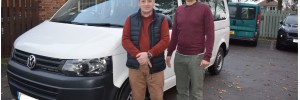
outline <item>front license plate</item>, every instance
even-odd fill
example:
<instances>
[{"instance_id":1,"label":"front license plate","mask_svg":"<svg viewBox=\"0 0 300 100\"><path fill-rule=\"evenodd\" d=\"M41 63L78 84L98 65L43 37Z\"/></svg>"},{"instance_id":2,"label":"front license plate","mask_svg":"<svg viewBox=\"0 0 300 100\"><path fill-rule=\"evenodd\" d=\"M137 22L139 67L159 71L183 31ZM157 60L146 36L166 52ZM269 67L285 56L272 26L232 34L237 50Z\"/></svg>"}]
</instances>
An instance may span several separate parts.
<instances>
[{"instance_id":1,"label":"front license plate","mask_svg":"<svg viewBox=\"0 0 300 100\"><path fill-rule=\"evenodd\" d=\"M230 34L235 34L235 32L234 31L230 31Z\"/></svg>"},{"instance_id":2,"label":"front license plate","mask_svg":"<svg viewBox=\"0 0 300 100\"><path fill-rule=\"evenodd\" d=\"M298 43L298 39L293 39L294 44L295 43Z\"/></svg>"},{"instance_id":3,"label":"front license plate","mask_svg":"<svg viewBox=\"0 0 300 100\"><path fill-rule=\"evenodd\" d=\"M37 99L36 99L27 95L20 92L17 92L18 96L18 100L39 100Z\"/></svg>"}]
</instances>

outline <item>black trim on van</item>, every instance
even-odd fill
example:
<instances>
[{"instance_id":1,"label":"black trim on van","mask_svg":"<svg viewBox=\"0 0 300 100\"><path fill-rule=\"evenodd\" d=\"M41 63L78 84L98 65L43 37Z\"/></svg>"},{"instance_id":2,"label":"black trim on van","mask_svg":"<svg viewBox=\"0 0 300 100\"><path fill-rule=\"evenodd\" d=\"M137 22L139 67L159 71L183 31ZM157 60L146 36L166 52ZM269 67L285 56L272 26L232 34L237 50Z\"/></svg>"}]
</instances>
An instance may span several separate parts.
<instances>
[{"instance_id":1,"label":"black trim on van","mask_svg":"<svg viewBox=\"0 0 300 100\"><path fill-rule=\"evenodd\" d=\"M113 81L113 73L108 73L101 76L93 77L71 77L63 75L50 73L46 73L42 71L38 70L32 70L20 64L10 60L8 64L8 71L7 69L8 81L13 98L17 98L17 91L27 95L38 99L47 100L113 100L119 88L114 86Z\"/></svg>"}]
</instances>

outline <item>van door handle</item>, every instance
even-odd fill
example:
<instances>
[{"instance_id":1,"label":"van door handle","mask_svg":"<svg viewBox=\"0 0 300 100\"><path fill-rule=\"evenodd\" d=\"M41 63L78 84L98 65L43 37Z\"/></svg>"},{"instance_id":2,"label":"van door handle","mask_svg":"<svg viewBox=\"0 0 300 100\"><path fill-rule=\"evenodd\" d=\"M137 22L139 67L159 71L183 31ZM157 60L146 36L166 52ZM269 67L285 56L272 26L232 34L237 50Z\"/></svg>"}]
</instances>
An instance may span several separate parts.
<instances>
[{"instance_id":1,"label":"van door handle","mask_svg":"<svg viewBox=\"0 0 300 100\"><path fill-rule=\"evenodd\" d=\"M233 25L236 25L236 20L233 20Z\"/></svg>"}]
</instances>

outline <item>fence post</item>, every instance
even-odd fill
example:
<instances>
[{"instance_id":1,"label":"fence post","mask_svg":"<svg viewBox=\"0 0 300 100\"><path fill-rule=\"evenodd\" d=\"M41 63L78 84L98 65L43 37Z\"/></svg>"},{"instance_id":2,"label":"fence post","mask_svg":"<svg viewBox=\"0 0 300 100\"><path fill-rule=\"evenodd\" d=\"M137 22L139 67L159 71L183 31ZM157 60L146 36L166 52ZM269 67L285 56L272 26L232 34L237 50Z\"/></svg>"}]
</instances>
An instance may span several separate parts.
<instances>
[{"instance_id":1,"label":"fence post","mask_svg":"<svg viewBox=\"0 0 300 100\"><path fill-rule=\"evenodd\" d=\"M26 30L26 24L25 26L26 22L26 18L25 14L26 16L25 9L25 0L21 0L21 22L22 20L21 25L22 23L22 28L20 29L22 29L21 33L23 34Z\"/></svg>"},{"instance_id":2,"label":"fence post","mask_svg":"<svg viewBox=\"0 0 300 100\"><path fill-rule=\"evenodd\" d=\"M32 22L32 26L30 27L33 27L37 25L39 21L38 14L38 0L32 0L31 3L32 3L31 6L33 7L30 7L34 10L31 10L33 14L32 19L33 19Z\"/></svg>"},{"instance_id":3,"label":"fence post","mask_svg":"<svg viewBox=\"0 0 300 100\"><path fill-rule=\"evenodd\" d=\"M20 9L19 4L20 6L20 0L16 0L15 3L15 26L14 39L12 40L14 40L21 34L20 27L21 26L20 21Z\"/></svg>"},{"instance_id":4,"label":"fence post","mask_svg":"<svg viewBox=\"0 0 300 100\"><path fill-rule=\"evenodd\" d=\"M30 1L32 0L26 0L26 10L27 8L26 13L26 18L27 22L25 23L27 23L26 30L30 30L29 29L31 26L31 15L32 15L30 10L31 10L30 6L31 8L30 3L31 5Z\"/></svg>"},{"instance_id":5,"label":"fence post","mask_svg":"<svg viewBox=\"0 0 300 100\"><path fill-rule=\"evenodd\" d=\"M259 37L261 37L262 31L262 23L261 25L262 21L263 13L261 10L260 15L260 21L259 25L260 23L259 28L260 29L259 34L260 34Z\"/></svg>"},{"instance_id":6,"label":"fence post","mask_svg":"<svg viewBox=\"0 0 300 100\"><path fill-rule=\"evenodd\" d=\"M2 16L3 16L1 20L2 20L2 24L3 26L1 28L1 43L2 41L1 46L3 49L1 51L2 54L1 57L2 58L6 57L9 52L9 47L6 45L9 44L9 33L8 18L8 9L9 11L8 6L8 0L2 0L2 7L1 7L3 11L1 12L3 12Z\"/></svg>"},{"instance_id":7,"label":"fence post","mask_svg":"<svg viewBox=\"0 0 300 100\"><path fill-rule=\"evenodd\" d=\"M271 37L269 38L273 38L275 33L275 32L276 28L275 30L276 25L275 27L276 21L275 17L276 18L275 14L276 15L275 13L277 13L275 10L272 14L272 19L271 17L272 21L270 26L271 28Z\"/></svg>"},{"instance_id":8,"label":"fence post","mask_svg":"<svg viewBox=\"0 0 300 100\"><path fill-rule=\"evenodd\" d=\"M10 40L8 46L8 54L5 55L8 55L12 46L14 39L14 34L12 33L16 32L14 30L14 5L13 4L15 0L9 0L9 27L10 29L9 34L6 35L9 35Z\"/></svg>"}]
</instances>

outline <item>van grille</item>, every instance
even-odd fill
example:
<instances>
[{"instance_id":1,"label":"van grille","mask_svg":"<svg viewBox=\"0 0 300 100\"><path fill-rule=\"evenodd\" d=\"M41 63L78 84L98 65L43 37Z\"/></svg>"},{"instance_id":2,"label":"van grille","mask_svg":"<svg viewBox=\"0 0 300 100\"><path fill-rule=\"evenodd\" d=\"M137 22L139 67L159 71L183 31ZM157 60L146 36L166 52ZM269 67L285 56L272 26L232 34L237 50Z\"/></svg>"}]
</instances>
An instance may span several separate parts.
<instances>
[{"instance_id":1,"label":"van grille","mask_svg":"<svg viewBox=\"0 0 300 100\"><path fill-rule=\"evenodd\" d=\"M14 54L13 52L12 60L24 66L27 66L27 60L30 55L34 55L36 59L36 60L35 68L33 69L38 69L49 72L61 73L61 70L60 70L63 65L64 64L66 60L59 59L47 57L33 54L19 50L15 49Z\"/></svg>"},{"instance_id":2,"label":"van grille","mask_svg":"<svg viewBox=\"0 0 300 100\"><path fill-rule=\"evenodd\" d=\"M32 82L24 79L18 76L16 76L10 73L8 73L9 75L8 74L9 83L13 85L22 90L33 93L37 95L41 95L39 96L49 99L55 99L59 93L59 92L58 88L54 87L46 86L48 85L43 85L39 83Z\"/></svg>"}]
</instances>

